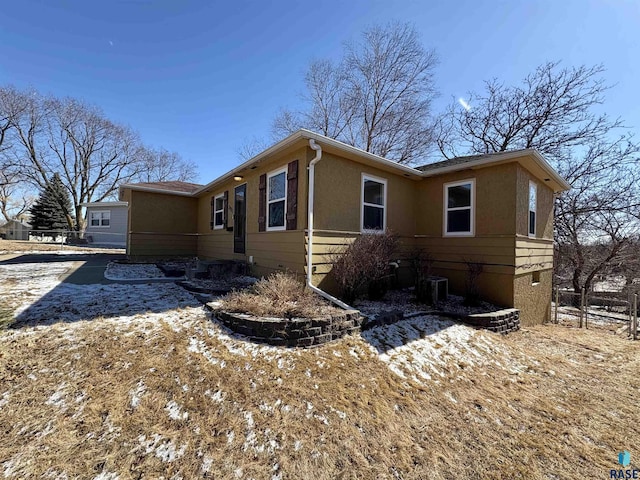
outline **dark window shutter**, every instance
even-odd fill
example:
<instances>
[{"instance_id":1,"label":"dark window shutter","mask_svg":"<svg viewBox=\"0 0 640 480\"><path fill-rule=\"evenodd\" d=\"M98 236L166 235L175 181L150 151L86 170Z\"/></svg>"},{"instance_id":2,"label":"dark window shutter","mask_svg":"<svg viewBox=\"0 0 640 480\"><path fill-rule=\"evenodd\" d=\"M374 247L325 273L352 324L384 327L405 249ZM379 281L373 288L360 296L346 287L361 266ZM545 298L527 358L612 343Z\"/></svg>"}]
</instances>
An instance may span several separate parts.
<instances>
[{"instance_id":1,"label":"dark window shutter","mask_svg":"<svg viewBox=\"0 0 640 480\"><path fill-rule=\"evenodd\" d=\"M294 160L288 164L287 183L287 203L286 230L295 230L297 227L297 207L298 185L298 160Z\"/></svg>"},{"instance_id":2,"label":"dark window shutter","mask_svg":"<svg viewBox=\"0 0 640 480\"><path fill-rule=\"evenodd\" d=\"M266 230L266 197L267 193L266 190L267 176L266 174L262 174L259 179L259 206L258 221L259 231L262 232Z\"/></svg>"},{"instance_id":3,"label":"dark window shutter","mask_svg":"<svg viewBox=\"0 0 640 480\"><path fill-rule=\"evenodd\" d=\"M227 228L228 210L228 206L229 192L225 191L223 195L223 228Z\"/></svg>"},{"instance_id":4,"label":"dark window shutter","mask_svg":"<svg viewBox=\"0 0 640 480\"><path fill-rule=\"evenodd\" d=\"M210 223L210 229L212 230L214 229L215 215L215 198L213 195L211 198L211 204Z\"/></svg>"}]
</instances>

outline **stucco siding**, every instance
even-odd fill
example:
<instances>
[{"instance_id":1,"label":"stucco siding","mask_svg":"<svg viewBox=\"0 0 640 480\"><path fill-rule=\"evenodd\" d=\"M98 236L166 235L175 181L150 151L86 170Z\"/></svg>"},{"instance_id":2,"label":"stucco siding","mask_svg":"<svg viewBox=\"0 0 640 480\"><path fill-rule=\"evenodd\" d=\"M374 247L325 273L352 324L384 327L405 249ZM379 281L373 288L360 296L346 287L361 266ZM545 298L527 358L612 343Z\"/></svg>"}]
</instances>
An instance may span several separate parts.
<instances>
[{"instance_id":1,"label":"stucco siding","mask_svg":"<svg viewBox=\"0 0 640 480\"><path fill-rule=\"evenodd\" d=\"M196 234L198 205L197 199L185 196L139 191L131 191L131 198L129 210L129 233L127 245L127 254L134 256L186 256L197 255L197 238Z\"/></svg>"},{"instance_id":2,"label":"stucco siding","mask_svg":"<svg viewBox=\"0 0 640 480\"><path fill-rule=\"evenodd\" d=\"M476 237L503 235L514 235L516 219L515 207L516 191L516 176L517 168L515 164L506 164L473 170L466 170L424 179L418 186L417 199L416 231L417 235L444 236L444 186L448 183L471 179L475 181L475 212L474 232Z\"/></svg>"},{"instance_id":3,"label":"stucco siding","mask_svg":"<svg viewBox=\"0 0 640 480\"><path fill-rule=\"evenodd\" d=\"M304 244L304 231L306 227L307 205L307 165L311 156L309 148L300 148L283 155L271 158L253 169L241 172L243 177L241 181L230 180L202 194L198 200L198 209L197 230L199 234L198 245L198 256L207 259L222 259L253 260L252 271L258 275L265 275L279 269L303 273L305 261ZM293 230L260 232L258 223L259 211L259 179L261 175L285 167L294 160L298 160L297 217L297 228ZM234 194L235 188L246 183L246 254L238 254L233 252L234 243L233 238ZM228 191L227 229L212 229L210 224L211 218L211 198Z\"/></svg>"},{"instance_id":4,"label":"stucco siding","mask_svg":"<svg viewBox=\"0 0 640 480\"><path fill-rule=\"evenodd\" d=\"M534 238L542 238L552 240L553 235L554 194L552 189L546 185L544 181L536 178L533 175L520 165L515 165L517 168L517 202L516 206L517 218L517 227L516 234L523 236L529 236L528 227L529 197L529 188L530 182L536 185L537 198L536 207L536 233Z\"/></svg>"},{"instance_id":5,"label":"stucco siding","mask_svg":"<svg viewBox=\"0 0 640 480\"><path fill-rule=\"evenodd\" d=\"M534 282L534 272L527 273L514 277L514 307L520 309L520 317L522 325L529 326L543 323L550 320L550 305L552 294L552 283L553 269L546 269L548 270L538 271L539 278Z\"/></svg>"},{"instance_id":6,"label":"stucco siding","mask_svg":"<svg viewBox=\"0 0 640 480\"><path fill-rule=\"evenodd\" d=\"M169 233L134 233L129 234L128 254L133 257L152 257L156 258L165 257L190 257L195 256L197 249L197 235L178 233L173 234Z\"/></svg>"},{"instance_id":7,"label":"stucco siding","mask_svg":"<svg viewBox=\"0 0 640 480\"><path fill-rule=\"evenodd\" d=\"M314 225L315 229L354 232L361 232L362 178L363 174L385 180L387 184L386 198L387 204L385 213L387 230L400 235L415 235L415 190L417 182L401 176L330 154L324 154L322 160L316 166L315 178Z\"/></svg>"}]
</instances>

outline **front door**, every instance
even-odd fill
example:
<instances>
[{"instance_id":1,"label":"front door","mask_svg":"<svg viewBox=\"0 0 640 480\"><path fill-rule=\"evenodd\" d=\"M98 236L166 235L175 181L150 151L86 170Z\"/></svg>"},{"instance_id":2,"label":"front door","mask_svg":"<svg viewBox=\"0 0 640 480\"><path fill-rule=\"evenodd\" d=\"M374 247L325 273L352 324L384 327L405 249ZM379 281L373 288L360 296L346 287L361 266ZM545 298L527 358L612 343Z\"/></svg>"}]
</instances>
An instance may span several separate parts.
<instances>
[{"instance_id":1,"label":"front door","mask_svg":"<svg viewBox=\"0 0 640 480\"><path fill-rule=\"evenodd\" d=\"M246 251L246 184L244 184L235 188L234 199L234 223L233 227L234 235L234 253L244 254Z\"/></svg>"}]
</instances>

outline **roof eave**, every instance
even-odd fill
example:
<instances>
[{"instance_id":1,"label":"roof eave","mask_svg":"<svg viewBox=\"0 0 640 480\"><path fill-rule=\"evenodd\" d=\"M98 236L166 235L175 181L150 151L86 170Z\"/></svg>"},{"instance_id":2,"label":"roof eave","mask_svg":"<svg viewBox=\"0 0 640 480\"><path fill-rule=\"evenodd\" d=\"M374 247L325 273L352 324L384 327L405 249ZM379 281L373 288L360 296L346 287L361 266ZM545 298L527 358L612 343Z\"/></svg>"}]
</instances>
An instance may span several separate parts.
<instances>
[{"instance_id":1,"label":"roof eave","mask_svg":"<svg viewBox=\"0 0 640 480\"><path fill-rule=\"evenodd\" d=\"M138 191L167 194L183 196L193 196L195 192L183 192L179 191L146 187L139 186L135 184L124 184L119 187L120 191L123 189L128 189Z\"/></svg>"},{"instance_id":2,"label":"roof eave","mask_svg":"<svg viewBox=\"0 0 640 480\"><path fill-rule=\"evenodd\" d=\"M527 156L532 157L554 182L558 184L559 188L554 190L558 192L569 190L571 187L562 176L561 177L542 155L534 149L524 149L510 152L506 152L491 156L470 161L463 164L458 164L446 166L422 172L422 176L426 178L471 168L477 168Z\"/></svg>"},{"instance_id":3,"label":"roof eave","mask_svg":"<svg viewBox=\"0 0 640 480\"><path fill-rule=\"evenodd\" d=\"M120 201L114 201L112 202L88 202L82 203L79 205L83 207L104 206L128 206L128 202Z\"/></svg>"},{"instance_id":4,"label":"roof eave","mask_svg":"<svg viewBox=\"0 0 640 480\"><path fill-rule=\"evenodd\" d=\"M203 192L210 191L217 185L231 178L238 172L248 168L268 157L292 145L301 140L307 140L312 139L321 145L330 146L341 151L350 153L373 162L401 172L421 177L422 172L418 170L370 153L344 143L305 129L300 129L257 155L200 188L192 193L193 196L197 196Z\"/></svg>"}]
</instances>

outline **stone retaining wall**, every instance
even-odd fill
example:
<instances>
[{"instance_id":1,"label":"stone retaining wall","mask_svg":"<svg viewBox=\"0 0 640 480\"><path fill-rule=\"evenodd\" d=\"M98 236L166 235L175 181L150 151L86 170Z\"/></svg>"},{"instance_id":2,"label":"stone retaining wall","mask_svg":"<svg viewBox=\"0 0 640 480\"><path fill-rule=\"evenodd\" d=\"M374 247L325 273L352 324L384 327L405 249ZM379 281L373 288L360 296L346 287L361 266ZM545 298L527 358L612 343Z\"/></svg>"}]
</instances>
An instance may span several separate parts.
<instances>
[{"instance_id":1,"label":"stone retaining wall","mask_svg":"<svg viewBox=\"0 0 640 480\"><path fill-rule=\"evenodd\" d=\"M477 314L467 316L463 321L472 325L484 328L491 331L504 334L521 329L520 328L520 310L512 308L487 313Z\"/></svg>"},{"instance_id":2,"label":"stone retaining wall","mask_svg":"<svg viewBox=\"0 0 640 480\"><path fill-rule=\"evenodd\" d=\"M302 318L294 318L290 319L257 317L245 314L220 311L206 307L226 326L235 332L246 336L253 341L279 346L298 347L306 347L320 345L340 338L345 335L359 332L363 320L358 310L347 310L337 315L317 317L312 319Z\"/></svg>"}]
</instances>

